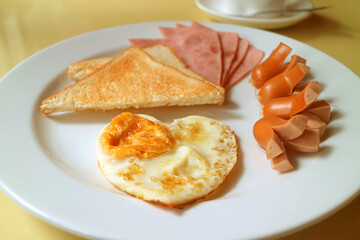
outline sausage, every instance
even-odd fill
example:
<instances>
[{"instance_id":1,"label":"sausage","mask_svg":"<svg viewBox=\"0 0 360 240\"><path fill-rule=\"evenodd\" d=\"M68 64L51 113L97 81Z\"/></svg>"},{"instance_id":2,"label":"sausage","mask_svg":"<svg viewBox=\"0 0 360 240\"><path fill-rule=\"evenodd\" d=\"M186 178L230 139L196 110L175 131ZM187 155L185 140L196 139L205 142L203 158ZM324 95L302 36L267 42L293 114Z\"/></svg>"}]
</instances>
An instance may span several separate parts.
<instances>
[{"instance_id":1,"label":"sausage","mask_svg":"<svg viewBox=\"0 0 360 240\"><path fill-rule=\"evenodd\" d=\"M285 151L285 148L283 143L279 137L276 133L271 127L271 124L267 121L263 119L259 119L254 125L253 130L253 134L255 138L255 139L258 143L266 152L267 158L270 159L275 157L279 155Z\"/></svg>"},{"instance_id":2,"label":"sausage","mask_svg":"<svg viewBox=\"0 0 360 240\"><path fill-rule=\"evenodd\" d=\"M285 141L285 145L287 149L288 148L298 151L303 152L318 152L319 150L319 144L320 140L319 133L319 129L316 129L306 128L303 133L302 135L295 139Z\"/></svg>"},{"instance_id":3,"label":"sausage","mask_svg":"<svg viewBox=\"0 0 360 240\"><path fill-rule=\"evenodd\" d=\"M288 120L282 119L274 116L266 118L277 118L282 120L284 124L274 125L273 124L272 128L278 135L282 140L289 140L294 139L298 137L302 134L306 127L308 123L308 119L306 116L302 115L295 115Z\"/></svg>"},{"instance_id":4,"label":"sausage","mask_svg":"<svg viewBox=\"0 0 360 240\"><path fill-rule=\"evenodd\" d=\"M255 68L252 74L251 79L252 84L257 88L260 88L266 81L282 72L286 69L287 66L281 66L281 65L290 53L292 49L288 46L285 44L281 42L278 46L270 55L266 60Z\"/></svg>"},{"instance_id":5,"label":"sausage","mask_svg":"<svg viewBox=\"0 0 360 240\"><path fill-rule=\"evenodd\" d=\"M286 172L290 171L294 169L293 165L292 165L287 156L286 152L283 153L274 158L270 159L271 167L275 170L279 171L280 172Z\"/></svg>"},{"instance_id":6,"label":"sausage","mask_svg":"<svg viewBox=\"0 0 360 240\"><path fill-rule=\"evenodd\" d=\"M270 100L274 98L289 96L291 95L295 86L303 79L306 74L310 69L308 66L303 63L297 63L295 67L280 74L272 78L264 83L259 92L257 96L259 101L264 105Z\"/></svg>"},{"instance_id":7,"label":"sausage","mask_svg":"<svg viewBox=\"0 0 360 240\"><path fill-rule=\"evenodd\" d=\"M292 69L299 63L307 64L306 63L306 59L303 58L297 55L292 55L291 58L290 62L287 65L286 70L285 68L284 73L286 73Z\"/></svg>"},{"instance_id":8,"label":"sausage","mask_svg":"<svg viewBox=\"0 0 360 240\"><path fill-rule=\"evenodd\" d=\"M254 125L253 130L253 134L256 140L263 149L265 149L266 153L268 159L271 159L279 155L285 151L284 146L282 141L285 140L295 139L301 135L305 129L307 122L307 117L300 115L299 116L295 116L288 120L285 120L278 117L274 116L265 117L257 121Z\"/></svg>"},{"instance_id":9,"label":"sausage","mask_svg":"<svg viewBox=\"0 0 360 240\"><path fill-rule=\"evenodd\" d=\"M309 128L314 129L318 129L319 131L319 139L321 139L324 134L326 126L326 123L316 116L307 112L302 112L302 113L295 116L302 116L307 118L307 122L306 127Z\"/></svg>"},{"instance_id":10,"label":"sausage","mask_svg":"<svg viewBox=\"0 0 360 240\"><path fill-rule=\"evenodd\" d=\"M318 100L320 101L316 101L309 106L309 107L304 110L304 112L314 115L326 123L329 123L331 116L331 109L329 103L328 103L324 100Z\"/></svg>"},{"instance_id":11,"label":"sausage","mask_svg":"<svg viewBox=\"0 0 360 240\"><path fill-rule=\"evenodd\" d=\"M271 99L263 108L263 117L274 115L272 116L278 116L282 118L288 119L292 116L304 110L305 109L316 100L321 89L321 85L319 83L310 81L306 87L298 94L285 97Z\"/></svg>"}]
</instances>

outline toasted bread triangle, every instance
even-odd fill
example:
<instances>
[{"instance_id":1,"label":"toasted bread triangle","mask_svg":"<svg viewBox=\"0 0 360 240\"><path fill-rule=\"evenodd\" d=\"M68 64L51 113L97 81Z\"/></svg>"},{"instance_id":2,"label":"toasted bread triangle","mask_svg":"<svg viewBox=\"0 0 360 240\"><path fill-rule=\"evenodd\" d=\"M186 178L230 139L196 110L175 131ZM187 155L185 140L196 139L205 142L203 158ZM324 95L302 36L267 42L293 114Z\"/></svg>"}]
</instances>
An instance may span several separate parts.
<instances>
[{"instance_id":1,"label":"toasted bread triangle","mask_svg":"<svg viewBox=\"0 0 360 240\"><path fill-rule=\"evenodd\" d=\"M188 76L179 70L164 64L157 61L140 48L134 46L129 48L115 57L96 72L42 101L41 111L45 114L67 111L98 110L102 110L123 109L132 107L136 108L155 107L161 106L211 104L221 104L224 99L224 90L223 88L204 79L200 79Z\"/></svg>"}]
</instances>

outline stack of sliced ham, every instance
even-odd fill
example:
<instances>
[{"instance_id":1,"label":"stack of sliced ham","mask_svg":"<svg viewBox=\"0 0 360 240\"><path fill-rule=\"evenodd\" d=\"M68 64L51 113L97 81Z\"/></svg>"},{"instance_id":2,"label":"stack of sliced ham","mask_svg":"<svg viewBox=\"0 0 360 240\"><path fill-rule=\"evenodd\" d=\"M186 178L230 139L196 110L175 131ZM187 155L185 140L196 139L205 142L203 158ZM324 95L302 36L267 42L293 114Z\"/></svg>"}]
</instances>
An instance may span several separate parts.
<instances>
[{"instance_id":1,"label":"stack of sliced ham","mask_svg":"<svg viewBox=\"0 0 360 240\"><path fill-rule=\"evenodd\" d=\"M158 28L163 38L157 39L129 39L130 43L139 47L146 47L157 44L163 44L173 48L177 55L182 58L189 68L211 81L222 86L226 89L230 88L249 74L260 62L264 56L264 52L250 45L248 40L240 38L237 33L231 32L218 32L196 22L192 22L191 26L187 26L177 23L175 28L163 27Z\"/></svg>"}]
</instances>

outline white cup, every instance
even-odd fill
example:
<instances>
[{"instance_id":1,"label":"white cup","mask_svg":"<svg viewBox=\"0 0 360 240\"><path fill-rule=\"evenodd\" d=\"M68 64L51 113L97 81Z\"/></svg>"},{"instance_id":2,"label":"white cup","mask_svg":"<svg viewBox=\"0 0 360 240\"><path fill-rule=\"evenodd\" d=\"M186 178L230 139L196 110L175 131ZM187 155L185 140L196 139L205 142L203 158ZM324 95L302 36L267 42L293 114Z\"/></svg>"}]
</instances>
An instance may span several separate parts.
<instances>
[{"instance_id":1,"label":"white cup","mask_svg":"<svg viewBox=\"0 0 360 240\"><path fill-rule=\"evenodd\" d=\"M220 5L220 1L218 2L218 6L220 7L219 11L229 15L240 15L238 16L245 15L243 16L251 15L257 12L272 11L279 11L284 10L285 6L286 0L222 0Z\"/></svg>"}]
</instances>

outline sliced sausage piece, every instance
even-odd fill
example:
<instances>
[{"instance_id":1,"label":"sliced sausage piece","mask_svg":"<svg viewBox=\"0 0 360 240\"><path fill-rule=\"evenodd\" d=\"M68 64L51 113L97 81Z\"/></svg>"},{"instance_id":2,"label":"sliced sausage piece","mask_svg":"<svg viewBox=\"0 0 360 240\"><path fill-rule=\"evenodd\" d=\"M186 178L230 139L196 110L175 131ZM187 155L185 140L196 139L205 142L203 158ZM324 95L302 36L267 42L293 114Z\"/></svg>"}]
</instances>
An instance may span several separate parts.
<instances>
[{"instance_id":1,"label":"sliced sausage piece","mask_svg":"<svg viewBox=\"0 0 360 240\"><path fill-rule=\"evenodd\" d=\"M288 148L298 151L303 152L318 152L319 150L319 141L320 143L319 131L318 129L314 129L306 128L302 135L301 134L298 138L291 140L285 141L285 145L287 149Z\"/></svg>"},{"instance_id":2,"label":"sliced sausage piece","mask_svg":"<svg viewBox=\"0 0 360 240\"><path fill-rule=\"evenodd\" d=\"M288 140L294 139L300 136L304 131L307 125L308 119L307 117L300 115L296 115L287 120L281 119L285 122L284 123L280 125L273 125L272 128L278 135L283 141ZM274 118L278 118L279 117L271 116Z\"/></svg>"},{"instance_id":3,"label":"sliced sausage piece","mask_svg":"<svg viewBox=\"0 0 360 240\"><path fill-rule=\"evenodd\" d=\"M329 123L331 117L331 113L330 104L324 100L318 100L320 101L316 101L313 103L307 108L303 111L312 114L316 116L326 123Z\"/></svg>"},{"instance_id":4,"label":"sliced sausage piece","mask_svg":"<svg viewBox=\"0 0 360 240\"><path fill-rule=\"evenodd\" d=\"M289 96L291 95L295 86L303 79L306 74L310 69L308 66L303 63L297 63L295 67L276 76L265 82L261 88L257 96L260 102L265 105L269 101L274 98Z\"/></svg>"},{"instance_id":5,"label":"sliced sausage piece","mask_svg":"<svg viewBox=\"0 0 360 240\"><path fill-rule=\"evenodd\" d=\"M309 82L302 82L298 83L293 89L293 91L292 95L294 95L298 94L303 90L304 90L308 83Z\"/></svg>"},{"instance_id":6,"label":"sliced sausage piece","mask_svg":"<svg viewBox=\"0 0 360 240\"><path fill-rule=\"evenodd\" d=\"M307 118L307 122L306 127L309 128L314 129L318 129L319 131L319 138L320 140L323 136L325 131L326 125L326 123L319 118L312 114L305 112L303 112L294 116L302 116Z\"/></svg>"},{"instance_id":7,"label":"sliced sausage piece","mask_svg":"<svg viewBox=\"0 0 360 240\"><path fill-rule=\"evenodd\" d=\"M302 111L312 104L316 100L321 89L321 85L317 82L310 81L303 91L296 95L290 95L292 96L271 99L263 108L263 117L274 115L272 116L278 116L282 118L288 119L292 116Z\"/></svg>"},{"instance_id":8,"label":"sliced sausage piece","mask_svg":"<svg viewBox=\"0 0 360 240\"><path fill-rule=\"evenodd\" d=\"M254 70L251 77L251 81L253 85L257 88L260 88L266 81L275 76L284 70L285 69L280 67L286 58L290 53L292 49L288 46L285 44L281 42L278 46L263 63L257 66Z\"/></svg>"},{"instance_id":9,"label":"sliced sausage piece","mask_svg":"<svg viewBox=\"0 0 360 240\"><path fill-rule=\"evenodd\" d=\"M272 127L273 123L271 119L267 120L268 119L260 119L254 124L253 129L253 134L255 139L258 143L266 152L267 158L270 159L275 157L279 155L285 151L284 144L276 133L271 127Z\"/></svg>"},{"instance_id":10,"label":"sliced sausage piece","mask_svg":"<svg viewBox=\"0 0 360 240\"><path fill-rule=\"evenodd\" d=\"M285 152L285 148L283 143L274 130L270 129L270 137L264 149L266 153L267 159L271 159L279 155L284 152Z\"/></svg>"},{"instance_id":11,"label":"sliced sausage piece","mask_svg":"<svg viewBox=\"0 0 360 240\"><path fill-rule=\"evenodd\" d=\"M274 158L270 159L271 165L271 167L275 170L279 171L280 172L286 172L290 171L294 169L293 165L292 165L287 156L286 152L285 152Z\"/></svg>"},{"instance_id":12,"label":"sliced sausage piece","mask_svg":"<svg viewBox=\"0 0 360 240\"><path fill-rule=\"evenodd\" d=\"M283 144L282 141L285 140L294 139L298 137L302 134L305 129L307 122L307 117L303 116L295 116L288 120L285 120L275 116L269 116L261 119L256 122L253 127L253 133L254 137L259 144L266 152L268 160L275 157L284 152Z\"/></svg>"},{"instance_id":13,"label":"sliced sausage piece","mask_svg":"<svg viewBox=\"0 0 360 240\"><path fill-rule=\"evenodd\" d=\"M299 63L307 64L306 63L306 59L303 58L297 55L292 55L291 58L290 62L288 63L286 68L283 73L286 73L292 69Z\"/></svg>"}]
</instances>

